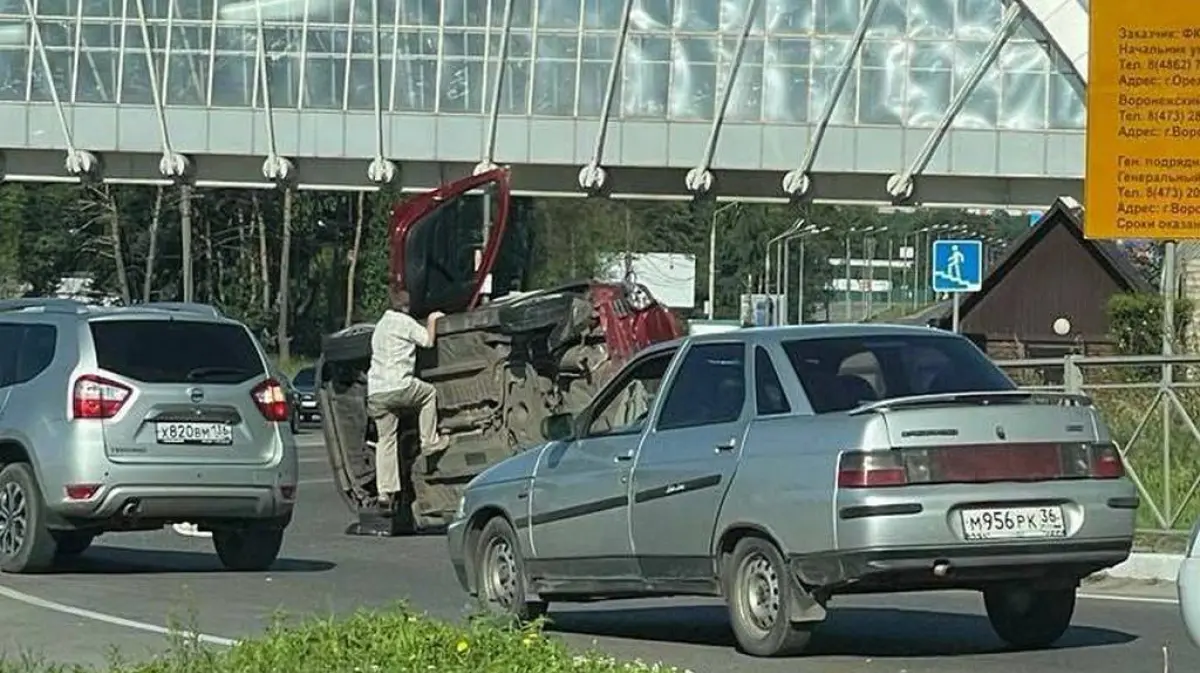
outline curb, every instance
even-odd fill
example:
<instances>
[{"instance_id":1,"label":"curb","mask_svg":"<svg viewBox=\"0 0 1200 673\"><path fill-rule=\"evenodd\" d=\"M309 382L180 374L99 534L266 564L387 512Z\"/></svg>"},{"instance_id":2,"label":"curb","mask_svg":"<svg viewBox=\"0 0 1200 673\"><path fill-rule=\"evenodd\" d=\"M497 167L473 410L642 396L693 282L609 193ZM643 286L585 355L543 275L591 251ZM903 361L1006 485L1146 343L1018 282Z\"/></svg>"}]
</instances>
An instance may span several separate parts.
<instances>
[{"instance_id":1,"label":"curb","mask_svg":"<svg viewBox=\"0 0 1200 673\"><path fill-rule=\"evenodd\" d=\"M1096 575L1110 578L1148 581L1175 582L1183 559L1183 555L1177 554L1149 553L1134 552L1122 563L1101 572Z\"/></svg>"}]
</instances>

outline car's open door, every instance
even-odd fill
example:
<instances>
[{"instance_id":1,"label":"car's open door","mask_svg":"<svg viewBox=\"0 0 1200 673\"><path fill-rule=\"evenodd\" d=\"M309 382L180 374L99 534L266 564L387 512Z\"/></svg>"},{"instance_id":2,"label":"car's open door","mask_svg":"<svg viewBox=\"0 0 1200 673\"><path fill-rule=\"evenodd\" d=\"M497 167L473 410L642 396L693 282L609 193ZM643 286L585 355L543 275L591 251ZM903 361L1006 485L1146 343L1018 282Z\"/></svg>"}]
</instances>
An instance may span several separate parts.
<instances>
[{"instance_id":1,"label":"car's open door","mask_svg":"<svg viewBox=\"0 0 1200 673\"><path fill-rule=\"evenodd\" d=\"M470 310L479 303L485 284L496 262L508 223L511 205L508 169L498 169L470 176L402 201L393 207L390 234L390 280L409 290L412 304L411 313L420 318L437 309L449 314ZM351 510L357 510L373 497L373 453L362 441L369 427L365 406L365 361L370 355L371 322L351 326L325 338L318 368L317 393L323 435L339 493ZM484 241L485 221L488 232Z\"/></svg>"},{"instance_id":2,"label":"car's open door","mask_svg":"<svg viewBox=\"0 0 1200 673\"><path fill-rule=\"evenodd\" d=\"M478 304L488 277L496 261L507 226L511 205L509 171L503 167L461 179L402 202L393 209L391 225L390 281L409 291L413 317L420 318L433 311L453 313L469 310Z\"/></svg>"}]
</instances>

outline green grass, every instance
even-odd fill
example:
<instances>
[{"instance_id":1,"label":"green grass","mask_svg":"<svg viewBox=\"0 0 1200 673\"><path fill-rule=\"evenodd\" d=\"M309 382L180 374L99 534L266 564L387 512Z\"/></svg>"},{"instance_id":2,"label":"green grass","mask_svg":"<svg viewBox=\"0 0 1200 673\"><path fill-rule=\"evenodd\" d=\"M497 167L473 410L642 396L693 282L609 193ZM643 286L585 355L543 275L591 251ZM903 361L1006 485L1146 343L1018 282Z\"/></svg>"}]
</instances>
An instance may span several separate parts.
<instances>
[{"instance_id":1,"label":"green grass","mask_svg":"<svg viewBox=\"0 0 1200 673\"><path fill-rule=\"evenodd\" d=\"M387 673L391 672L482 673L633 673L637 672L686 673L677 668L639 662L622 662L594 653L576 654L542 632L540 623L522 627L480 617L459 625L438 621L401 606L383 611L361 611L345 619L314 620L291 626L281 619L264 635L228 648L209 647L183 635L172 635L167 653L143 662L123 662L117 654L110 655L110 664L96 668L57 665L28 655L0 661L0 673Z\"/></svg>"},{"instance_id":2,"label":"green grass","mask_svg":"<svg viewBox=\"0 0 1200 673\"><path fill-rule=\"evenodd\" d=\"M1155 382L1159 376L1158 367L1083 367L1084 390L1093 400L1121 448L1131 474L1138 478L1144 488L1143 503L1138 513L1138 527L1146 532L1155 531L1158 535L1139 535L1139 545L1156 549L1174 548L1182 543L1170 539L1186 534L1200 516L1200 495L1190 492L1200 475L1200 440L1193 434L1183 413L1167 399L1159 400L1139 436L1133 437L1136 428L1151 406L1158 391L1157 387L1145 388L1131 387ZM1200 390L1181 384L1174 389L1189 417L1200 426ZM1020 385L1041 385L1043 377L1029 370L1006 369ZM1165 403L1171 407L1168 430L1164 432L1162 408ZM1167 521L1166 527L1152 511L1155 506ZM1164 450L1164 434L1169 440L1169 456ZM1096 387L1119 384L1122 388Z\"/></svg>"}]
</instances>

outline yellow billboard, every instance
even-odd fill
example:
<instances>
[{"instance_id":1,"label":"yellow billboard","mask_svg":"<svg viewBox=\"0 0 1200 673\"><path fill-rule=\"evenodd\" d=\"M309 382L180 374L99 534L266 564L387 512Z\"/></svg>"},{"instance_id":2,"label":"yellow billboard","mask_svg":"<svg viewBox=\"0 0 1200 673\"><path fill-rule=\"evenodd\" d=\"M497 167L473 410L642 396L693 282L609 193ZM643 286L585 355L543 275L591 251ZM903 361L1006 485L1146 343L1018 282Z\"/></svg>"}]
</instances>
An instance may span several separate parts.
<instances>
[{"instance_id":1,"label":"yellow billboard","mask_svg":"<svg viewBox=\"0 0 1200 673\"><path fill-rule=\"evenodd\" d=\"M1097 239L1200 239L1200 2L1189 0L1094 0L1090 5L1085 194L1085 236Z\"/></svg>"}]
</instances>

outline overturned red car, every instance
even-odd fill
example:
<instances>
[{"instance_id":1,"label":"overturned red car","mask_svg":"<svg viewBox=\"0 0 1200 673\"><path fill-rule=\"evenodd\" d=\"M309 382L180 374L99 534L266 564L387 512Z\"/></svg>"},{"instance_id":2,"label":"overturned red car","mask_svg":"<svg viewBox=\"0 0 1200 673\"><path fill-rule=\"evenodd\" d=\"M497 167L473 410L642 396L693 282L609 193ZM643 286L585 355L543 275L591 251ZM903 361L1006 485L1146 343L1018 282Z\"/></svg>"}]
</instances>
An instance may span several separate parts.
<instances>
[{"instance_id":1,"label":"overturned red car","mask_svg":"<svg viewBox=\"0 0 1200 673\"><path fill-rule=\"evenodd\" d=\"M415 471L415 418L401 425L401 468L405 497L386 534L436 527L451 521L463 486L474 476L505 457L542 441L542 420L553 413L580 410L630 355L651 344L683 336L683 324L642 285L585 280L528 292L518 289L529 260L508 234L512 202L508 169L497 169L447 184L398 204L391 215L391 281L409 290L412 315L420 321L432 311L442 311L435 348L418 352L417 375L438 388L439 428L451 438L450 449ZM373 324L357 324L326 337L318 367L318 396L325 440L335 481L347 505L357 513L372 510L375 502L374 459L375 430L365 411L366 380Z\"/></svg>"}]
</instances>

